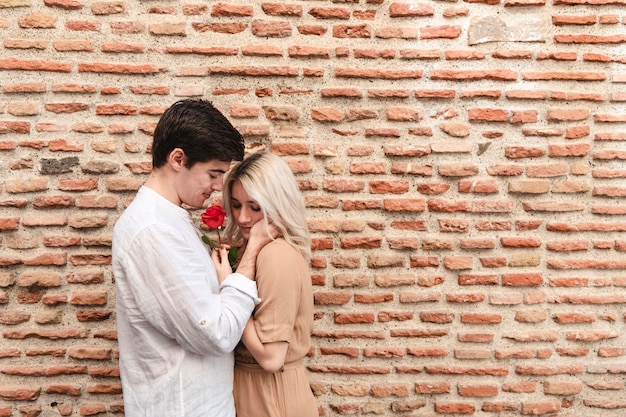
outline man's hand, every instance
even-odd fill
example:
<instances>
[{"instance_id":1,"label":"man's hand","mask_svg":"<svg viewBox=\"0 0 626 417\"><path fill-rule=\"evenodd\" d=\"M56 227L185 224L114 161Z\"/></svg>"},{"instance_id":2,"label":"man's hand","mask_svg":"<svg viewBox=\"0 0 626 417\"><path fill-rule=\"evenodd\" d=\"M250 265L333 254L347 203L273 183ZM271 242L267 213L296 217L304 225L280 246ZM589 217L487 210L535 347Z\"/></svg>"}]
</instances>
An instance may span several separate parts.
<instances>
[{"instance_id":1,"label":"man's hand","mask_svg":"<svg viewBox=\"0 0 626 417\"><path fill-rule=\"evenodd\" d=\"M264 221L259 221L253 225L250 231L250 236L246 246L248 248L255 245L259 246L259 250L261 248L274 239L279 236L279 231L271 222L266 229Z\"/></svg>"},{"instance_id":2,"label":"man's hand","mask_svg":"<svg viewBox=\"0 0 626 417\"><path fill-rule=\"evenodd\" d=\"M230 264L228 258L228 252L230 248L226 245L222 245L220 248L216 248L212 249L211 253L211 257L215 266L219 283L221 284L226 277L233 272Z\"/></svg>"},{"instance_id":3,"label":"man's hand","mask_svg":"<svg viewBox=\"0 0 626 417\"><path fill-rule=\"evenodd\" d=\"M246 248L237 268L237 272L253 280L255 279L256 258L261 249L268 243L280 235L279 231L274 225L270 223L268 228L265 227L265 221L259 221L253 225L250 231L250 237L246 245Z\"/></svg>"}]
</instances>

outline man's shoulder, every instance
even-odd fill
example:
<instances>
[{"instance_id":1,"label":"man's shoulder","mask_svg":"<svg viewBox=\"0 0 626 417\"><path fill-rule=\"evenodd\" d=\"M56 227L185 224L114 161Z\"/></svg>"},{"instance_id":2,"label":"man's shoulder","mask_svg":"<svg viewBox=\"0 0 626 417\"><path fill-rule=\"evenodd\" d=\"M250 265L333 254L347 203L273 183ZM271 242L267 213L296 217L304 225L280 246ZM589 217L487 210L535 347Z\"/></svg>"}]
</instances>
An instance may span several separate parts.
<instances>
[{"instance_id":1,"label":"man's shoulder","mask_svg":"<svg viewBox=\"0 0 626 417\"><path fill-rule=\"evenodd\" d=\"M160 216L158 215L156 205L151 197L138 193L134 199L124 211L115 223L113 231L113 238L119 240L125 238L131 240L141 231L156 225L158 225Z\"/></svg>"},{"instance_id":2,"label":"man's shoulder","mask_svg":"<svg viewBox=\"0 0 626 417\"><path fill-rule=\"evenodd\" d=\"M116 227L122 226L126 227L137 226L140 224L150 220L153 216L154 206L141 196L137 195L135 198L123 212L116 223Z\"/></svg>"}]
</instances>

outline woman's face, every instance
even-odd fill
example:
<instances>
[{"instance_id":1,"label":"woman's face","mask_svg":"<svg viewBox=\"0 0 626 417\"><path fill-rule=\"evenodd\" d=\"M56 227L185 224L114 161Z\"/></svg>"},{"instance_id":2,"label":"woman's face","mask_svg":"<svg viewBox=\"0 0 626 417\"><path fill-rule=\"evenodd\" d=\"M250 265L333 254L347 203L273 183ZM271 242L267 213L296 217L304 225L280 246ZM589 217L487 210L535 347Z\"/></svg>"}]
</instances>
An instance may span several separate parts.
<instances>
[{"instance_id":1,"label":"woman's face","mask_svg":"<svg viewBox=\"0 0 626 417\"><path fill-rule=\"evenodd\" d=\"M263 212L257 202L251 199L240 182L236 181L232 183L231 200L232 215L241 230L243 237L247 240L250 236L250 230L253 225L264 218Z\"/></svg>"}]
</instances>

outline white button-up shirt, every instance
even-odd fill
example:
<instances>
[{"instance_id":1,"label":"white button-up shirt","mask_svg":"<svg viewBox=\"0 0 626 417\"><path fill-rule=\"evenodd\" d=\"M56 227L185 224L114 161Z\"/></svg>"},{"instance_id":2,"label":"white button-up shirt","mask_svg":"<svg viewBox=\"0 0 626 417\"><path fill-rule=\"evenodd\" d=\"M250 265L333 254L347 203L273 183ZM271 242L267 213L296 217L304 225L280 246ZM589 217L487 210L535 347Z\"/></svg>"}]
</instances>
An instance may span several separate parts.
<instances>
[{"instance_id":1,"label":"white button-up shirt","mask_svg":"<svg viewBox=\"0 0 626 417\"><path fill-rule=\"evenodd\" d=\"M233 372L233 350L254 307L259 302L255 282L237 273L230 274L220 286L208 249L201 239L186 210L173 204L151 189L143 186L115 225L113 237L113 271L116 287L117 328L120 353L120 368L126 417L235 417L232 394Z\"/></svg>"}]
</instances>

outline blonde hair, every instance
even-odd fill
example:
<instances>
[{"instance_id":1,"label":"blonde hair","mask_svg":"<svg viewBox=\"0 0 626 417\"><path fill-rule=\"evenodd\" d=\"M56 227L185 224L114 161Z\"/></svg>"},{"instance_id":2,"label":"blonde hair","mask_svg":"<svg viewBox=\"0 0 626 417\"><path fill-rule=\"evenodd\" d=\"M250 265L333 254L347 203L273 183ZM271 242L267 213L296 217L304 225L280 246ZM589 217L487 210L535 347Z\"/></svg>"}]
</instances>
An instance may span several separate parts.
<instances>
[{"instance_id":1,"label":"blonde hair","mask_svg":"<svg viewBox=\"0 0 626 417\"><path fill-rule=\"evenodd\" d=\"M277 155L269 153L254 153L232 167L225 180L223 191L223 206L229 218L225 231L226 238L232 242L239 242L243 240L241 231L233 217L231 196L233 184L239 181L250 198L259 205L264 215L264 221L267 229L270 221L279 231L281 235L288 243L301 252L305 259L309 260L311 255L311 242L306 219L306 211L304 201L292 171L285 161Z\"/></svg>"}]
</instances>

